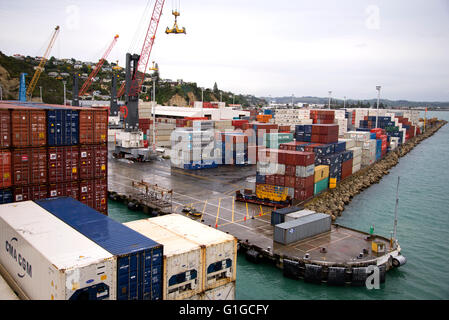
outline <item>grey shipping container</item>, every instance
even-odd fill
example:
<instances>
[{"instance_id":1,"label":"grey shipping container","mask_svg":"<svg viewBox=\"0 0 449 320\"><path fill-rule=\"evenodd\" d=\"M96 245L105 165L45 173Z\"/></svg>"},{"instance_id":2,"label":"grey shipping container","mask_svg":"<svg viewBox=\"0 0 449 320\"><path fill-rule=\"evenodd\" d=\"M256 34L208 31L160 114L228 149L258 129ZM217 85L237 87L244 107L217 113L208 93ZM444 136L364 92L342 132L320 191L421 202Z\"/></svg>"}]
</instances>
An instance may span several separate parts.
<instances>
[{"instance_id":1,"label":"grey shipping container","mask_svg":"<svg viewBox=\"0 0 449 320\"><path fill-rule=\"evenodd\" d=\"M280 243L285 244L289 244L306 238L311 237L324 232L330 231L331 225L331 216L326 214L320 213L315 214L309 215L301 218L286 222L276 225L274 231L274 241Z\"/></svg>"},{"instance_id":2,"label":"grey shipping container","mask_svg":"<svg viewBox=\"0 0 449 320\"><path fill-rule=\"evenodd\" d=\"M316 213L315 211L304 209L305 210L296 211L288 214L284 216L285 221L283 222L286 222L301 218Z\"/></svg>"}]
</instances>

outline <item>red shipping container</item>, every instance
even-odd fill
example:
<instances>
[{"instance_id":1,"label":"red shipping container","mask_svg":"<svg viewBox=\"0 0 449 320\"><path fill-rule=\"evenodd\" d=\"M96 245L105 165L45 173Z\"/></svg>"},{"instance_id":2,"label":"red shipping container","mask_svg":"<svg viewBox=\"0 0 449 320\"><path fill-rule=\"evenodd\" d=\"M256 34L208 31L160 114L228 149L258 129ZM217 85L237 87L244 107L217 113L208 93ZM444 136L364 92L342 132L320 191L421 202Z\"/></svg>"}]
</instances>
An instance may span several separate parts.
<instances>
[{"instance_id":1,"label":"red shipping container","mask_svg":"<svg viewBox=\"0 0 449 320\"><path fill-rule=\"evenodd\" d=\"M284 175L274 175L275 177L275 185L278 186L285 186L285 180Z\"/></svg>"},{"instance_id":2,"label":"red shipping container","mask_svg":"<svg viewBox=\"0 0 449 320\"><path fill-rule=\"evenodd\" d=\"M298 189L312 188L313 190L314 184L314 175L312 175L308 177L295 177L295 188Z\"/></svg>"},{"instance_id":3,"label":"red shipping container","mask_svg":"<svg viewBox=\"0 0 449 320\"><path fill-rule=\"evenodd\" d=\"M40 184L47 183L47 152L46 148L30 148L30 172L31 173L30 178L30 184Z\"/></svg>"},{"instance_id":4,"label":"red shipping container","mask_svg":"<svg viewBox=\"0 0 449 320\"><path fill-rule=\"evenodd\" d=\"M79 199L79 186L78 182L64 182L60 183L50 184L48 188L48 196L51 197L69 196L77 200Z\"/></svg>"},{"instance_id":5,"label":"red shipping container","mask_svg":"<svg viewBox=\"0 0 449 320\"><path fill-rule=\"evenodd\" d=\"M64 147L48 147L48 180L50 183L63 182L64 180L64 154L65 152Z\"/></svg>"},{"instance_id":6,"label":"red shipping container","mask_svg":"<svg viewBox=\"0 0 449 320\"><path fill-rule=\"evenodd\" d=\"M29 110L24 110L19 109L11 111L11 143L13 147L21 147L30 145L30 139L29 116L30 118Z\"/></svg>"},{"instance_id":7,"label":"red shipping container","mask_svg":"<svg viewBox=\"0 0 449 320\"><path fill-rule=\"evenodd\" d=\"M296 178L295 176L285 176L285 187L295 188L295 184ZM297 168L293 166L293 168L294 168L296 169Z\"/></svg>"},{"instance_id":8,"label":"red shipping container","mask_svg":"<svg viewBox=\"0 0 449 320\"><path fill-rule=\"evenodd\" d=\"M66 146L68 147L64 147L65 151L64 156L64 181L73 181L78 180L79 174L79 147L77 146Z\"/></svg>"},{"instance_id":9,"label":"red shipping container","mask_svg":"<svg viewBox=\"0 0 449 320\"><path fill-rule=\"evenodd\" d=\"M306 200L313 197L313 186L311 187L309 187L301 189L295 189L295 192L294 199L302 201Z\"/></svg>"},{"instance_id":10,"label":"red shipping container","mask_svg":"<svg viewBox=\"0 0 449 320\"><path fill-rule=\"evenodd\" d=\"M295 177L296 173L296 166L290 165L286 165L285 168L285 175L287 176L291 176Z\"/></svg>"},{"instance_id":11,"label":"red shipping container","mask_svg":"<svg viewBox=\"0 0 449 320\"><path fill-rule=\"evenodd\" d=\"M266 175L266 184L272 185L276 185L275 175Z\"/></svg>"},{"instance_id":12,"label":"red shipping container","mask_svg":"<svg viewBox=\"0 0 449 320\"><path fill-rule=\"evenodd\" d=\"M30 112L30 145L38 147L45 146L46 144L46 133L47 129L46 116L46 111L42 110L34 110Z\"/></svg>"},{"instance_id":13,"label":"red shipping container","mask_svg":"<svg viewBox=\"0 0 449 320\"><path fill-rule=\"evenodd\" d=\"M93 143L106 143L108 138L108 117L107 110L95 110L94 113L94 138Z\"/></svg>"},{"instance_id":14,"label":"red shipping container","mask_svg":"<svg viewBox=\"0 0 449 320\"><path fill-rule=\"evenodd\" d=\"M18 186L21 185L28 185L30 180L30 157L29 153L27 149L15 149L12 154L12 166L13 184Z\"/></svg>"},{"instance_id":15,"label":"red shipping container","mask_svg":"<svg viewBox=\"0 0 449 320\"><path fill-rule=\"evenodd\" d=\"M12 155L13 180L13 184L18 186L21 185L36 184L40 184L47 183L47 152L45 148L29 148L27 149L17 149L13 151Z\"/></svg>"},{"instance_id":16,"label":"red shipping container","mask_svg":"<svg viewBox=\"0 0 449 320\"><path fill-rule=\"evenodd\" d=\"M107 180L105 179L97 179L95 180L94 181L94 189L95 195L94 202L94 206L93 208L100 212L107 214Z\"/></svg>"},{"instance_id":17,"label":"red shipping container","mask_svg":"<svg viewBox=\"0 0 449 320\"><path fill-rule=\"evenodd\" d=\"M91 207L92 208L94 208L95 204L95 195L94 197L95 189L95 181L93 180L83 180L79 182L80 191L79 194L79 201Z\"/></svg>"},{"instance_id":18,"label":"red shipping container","mask_svg":"<svg viewBox=\"0 0 449 320\"><path fill-rule=\"evenodd\" d=\"M285 155L285 164L288 165L292 165L296 166L298 165L303 166L307 166L313 164L314 164L315 158L315 154L312 152L304 152L298 151L282 150Z\"/></svg>"},{"instance_id":19,"label":"red shipping container","mask_svg":"<svg viewBox=\"0 0 449 320\"><path fill-rule=\"evenodd\" d=\"M79 143L82 144L90 144L94 143L94 111L92 110L80 110L79 115Z\"/></svg>"},{"instance_id":20,"label":"red shipping container","mask_svg":"<svg viewBox=\"0 0 449 320\"><path fill-rule=\"evenodd\" d=\"M107 146L105 145L95 145L97 146L93 146L94 164L94 174L93 178L103 178L107 177L107 171L108 153Z\"/></svg>"},{"instance_id":21,"label":"red shipping container","mask_svg":"<svg viewBox=\"0 0 449 320\"><path fill-rule=\"evenodd\" d=\"M341 179L344 179L351 175L352 175L353 161L353 159L352 159L342 162L341 169Z\"/></svg>"},{"instance_id":22,"label":"red shipping container","mask_svg":"<svg viewBox=\"0 0 449 320\"><path fill-rule=\"evenodd\" d=\"M48 197L48 189L47 185L35 185L31 186L22 186L14 187L13 194L13 196L14 202L43 199Z\"/></svg>"},{"instance_id":23,"label":"red shipping container","mask_svg":"<svg viewBox=\"0 0 449 320\"><path fill-rule=\"evenodd\" d=\"M94 177L95 168L94 165L94 151L93 146L89 146L83 145L85 146L80 146L80 153L79 174L79 178L82 179L89 179Z\"/></svg>"},{"instance_id":24,"label":"red shipping container","mask_svg":"<svg viewBox=\"0 0 449 320\"><path fill-rule=\"evenodd\" d=\"M10 147L11 141L11 118L10 111L8 110L0 110L0 148L6 148Z\"/></svg>"},{"instance_id":25,"label":"red shipping container","mask_svg":"<svg viewBox=\"0 0 449 320\"><path fill-rule=\"evenodd\" d=\"M0 182L0 188L3 188L8 187L12 185L12 171L11 152L5 150L1 150L3 151L0 151L0 173L1 177Z\"/></svg>"}]
</instances>

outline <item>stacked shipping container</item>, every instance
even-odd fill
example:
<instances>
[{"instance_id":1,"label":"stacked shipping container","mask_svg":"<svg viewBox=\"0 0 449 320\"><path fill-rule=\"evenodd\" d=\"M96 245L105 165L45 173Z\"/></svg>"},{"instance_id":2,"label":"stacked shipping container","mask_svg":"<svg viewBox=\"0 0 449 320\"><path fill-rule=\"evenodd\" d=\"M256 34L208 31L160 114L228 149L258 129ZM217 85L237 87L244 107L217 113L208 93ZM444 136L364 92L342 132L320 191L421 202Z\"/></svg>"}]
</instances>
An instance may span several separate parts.
<instances>
[{"instance_id":1,"label":"stacked shipping container","mask_svg":"<svg viewBox=\"0 0 449 320\"><path fill-rule=\"evenodd\" d=\"M12 200L9 196L5 199L16 201L33 200L58 196L70 196L87 204L102 213L107 214L107 149L108 111L103 108L89 108L69 107L26 102L16 102L11 101L0 104L0 118L2 137L0 147L2 181L0 188L11 188L3 191L3 194L13 194Z\"/></svg>"}]
</instances>

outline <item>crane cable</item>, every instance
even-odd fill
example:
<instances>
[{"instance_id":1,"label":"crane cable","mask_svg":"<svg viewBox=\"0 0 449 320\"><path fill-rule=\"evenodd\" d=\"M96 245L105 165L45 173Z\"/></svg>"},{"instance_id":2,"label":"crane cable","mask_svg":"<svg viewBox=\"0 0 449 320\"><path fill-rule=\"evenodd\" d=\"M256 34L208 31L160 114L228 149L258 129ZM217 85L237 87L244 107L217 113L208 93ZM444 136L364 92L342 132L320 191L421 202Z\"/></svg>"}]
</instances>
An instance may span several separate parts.
<instances>
[{"instance_id":1,"label":"crane cable","mask_svg":"<svg viewBox=\"0 0 449 320\"><path fill-rule=\"evenodd\" d=\"M151 16L150 11L152 7L152 0L148 0L147 3L145 10L143 12L140 20L135 31L134 36L132 40L128 49L129 54L130 53L136 53L140 52L139 44L141 44L144 37L146 33L146 27L149 23L148 21Z\"/></svg>"}]
</instances>

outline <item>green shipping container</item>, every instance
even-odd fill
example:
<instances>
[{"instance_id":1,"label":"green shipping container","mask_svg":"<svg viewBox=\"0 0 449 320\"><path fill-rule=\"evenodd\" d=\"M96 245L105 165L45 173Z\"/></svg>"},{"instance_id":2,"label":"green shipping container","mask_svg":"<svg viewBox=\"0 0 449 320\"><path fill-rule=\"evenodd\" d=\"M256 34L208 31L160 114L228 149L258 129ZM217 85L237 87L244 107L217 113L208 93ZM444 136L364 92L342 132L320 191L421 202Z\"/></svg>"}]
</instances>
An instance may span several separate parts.
<instances>
[{"instance_id":1,"label":"green shipping container","mask_svg":"<svg viewBox=\"0 0 449 320\"><path fill-rule=\"evenodd\" d=\"M285 143L287 143L293 141L293 134L291 133L265 133L264 136L264 145L268 148L278 149L280 144Z\"/></svg>"},{"instance_id":2,"label":"green shipping container","mask_svg":"<svg viewBox=\"0 0 449 320\"><path fill-rule=\"evenodd\" d=\"M329 185L329 179L328 177L314 184L314 196L322 191L327 189Z\"/></svg>"}]
</instances>

